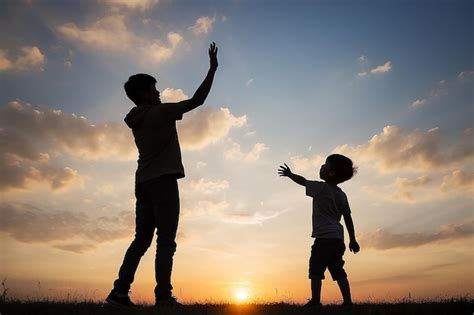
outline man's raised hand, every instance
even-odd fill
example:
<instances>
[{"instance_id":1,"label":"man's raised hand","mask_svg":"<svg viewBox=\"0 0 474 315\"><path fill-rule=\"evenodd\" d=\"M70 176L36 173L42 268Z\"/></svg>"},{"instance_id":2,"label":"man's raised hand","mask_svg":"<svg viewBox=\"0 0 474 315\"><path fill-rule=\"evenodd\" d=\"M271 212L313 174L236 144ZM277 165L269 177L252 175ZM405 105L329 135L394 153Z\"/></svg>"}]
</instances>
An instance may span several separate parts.
<instances>
[{"instance_id":1,"label":"man's raised hand","mask_svg":"<svg viewBox=\"0 0 474 315\"><path fill-rule=\"evenodd\" d=\"M291 173L292 175L292 173L290 169L286 164L285 162L284 165L280 166L280 168L278 170L278 174L281 176L286 176L288 177Z\"/></svg>"},{"instance_id":2,"label":"man's raised hand","mask_svg":"<svg viewBox=\"0 0 474 315\"><path fill-rule=\"evenodd\" d=\"M218 48L215 43L216 42L212 42L210 45L209 49L210 65L210 69L214 71L216 70L218 66L218 62L217 57Z\"/></svg>"}]
</instances>

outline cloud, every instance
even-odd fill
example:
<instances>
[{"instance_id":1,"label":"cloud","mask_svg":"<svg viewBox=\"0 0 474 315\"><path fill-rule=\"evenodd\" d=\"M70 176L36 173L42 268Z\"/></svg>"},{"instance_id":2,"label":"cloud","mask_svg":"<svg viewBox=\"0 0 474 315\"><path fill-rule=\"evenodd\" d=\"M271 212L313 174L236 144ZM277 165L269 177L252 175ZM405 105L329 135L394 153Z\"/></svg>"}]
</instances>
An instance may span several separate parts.
<instances>
[{"instance_id":1,"label":"cloud","mask_svg":"<svg viewBox=\"0 0 474 315\"><path fill-rule=\"evenodd\" d=\"M318 154L308 158L300 156L294 156L290 158L291 160L292 166L294 167L294 171L298 172L302 172L313 169L319 170L319 167L325 162L325 158L321 155Z\"/></svg>"},{"instance_id":2,"label":"cloud","mask_svg":"<svg viewBox=\"0 0 474 315\"><path fill-rule=\"evenodd\" d=\"M128 53L142 56L142 61L159 63L173 56L177 48L183 41L183 37L178 32L169 32L166 36L167 45L163 41L155 38L148 38L136 34L129 29L126 24L126 19L125 15L113 14L104 17L82 28L73 23L69 23L61 25L56 28L57 32L65 38L73 43L77 46L88 50L119 53Z\"/></svg>"},{"instance_id":3,"label":"cloud","mask_svg":"<svg viewBox=\"0 0 474 315\"><path fill-rule=\"evenodd\" d=\"M194 220L201 217L218 221L239 224L260 224L265 221L276 217L289 209L282 209L273 203L257 202L249 202L244 198L240 198L235 202L229 201L227 192L230 186L227 180L210 181L202 178L198 180L192 180L188 183L184 183L181 190L182 199L182 213L184 218L190 218Z\"/></svg>"},{"instance_id":4,"label":"cloud","mask_svg":"<svg viewBox=\"0 0 474 315\"><path fill-rule=\"evenodd\" d=\"M229 207L223 211L221 218L224 222L239 224L260 224L263 222L277 217L284 212L288 211L288 209L279 210L273 209L264 209L261 204L260 206L255 205L254 207L241 207L231 208Z\"/></svg>"},{"instance_id":5,"label":"cloud","mask_svg":"<svg viewBox=\"0 0 474 315\"><path fill-rule=\"evenodd\" d=\"M208 34L212 31L213 25L216 19L215 17L214 17L203 16L198 18L193 26L189 27L190 30L196 35Z\"/></svg>"},{"instance_id":6,"label":"cloud","mask_svg":"<svg viewBox=\"0 0 474 315\"><path fill-rule=\"evenodd\" d=\"M249 205L240 204L236 205L229 204L225 199L210 199L200 200L190 202L188 201L183 207L183 213L187 216L197 217L202 216L210 217L225 222L237 224L260 224L265 221L272 219L289 210L287 209L272 209L265 205L264 203Z\"/></svg>"},{"instance_id":7,"label":"cloud","mask_svg":"<svg viewBox=\"0 0 474 315\"><path fill-rule=\"evenodd\" d=\"M408 188L419 187L424 186L431 181L431 179L428 175L424 175L414 179L403 178L397 177L394 184L395 187L403 189Z\"/></svg>"},{"instance_id":8,"label":"cloud","mask_svg":"<svg viewBox=\"0 0 474 315\"><path fill-rule=\"evenodd\" d=\"M205 107L185 114L183 121L177 124L182 148L188 150L198 150L227 136L231 128L239 128L245 125L247 120L246 115L238 117L234 116L228 108L220 108L218 111L214 110L210 107Z\"/></svg>"},{"instance_id":9,"label":"cloud","mask_svg":"<svg viewBox=\"0 0 474 315\"><path fill-rule=\"evenodd\" d=\"M462 189L466 189L470 194L472 198L474 191L474 174L467 174L461 170L454 170L451 174L444 176L440 187L441 191L446 192L454 190L458 191Z\"/></svg>"},{"instance_id":10,"label":"cloud","mask_svg":"<svg viewBox=\"0 0 474 315\"><path fill-rule=\"evenodd\" d=\"M54 191L61 191L75 185L82 185L83 179L76 170L69 167L64 167L54 166L49 163L49 155L41 152L36 159L31 159L22 157L14 152L3 152L0 156L0 169L2 169L2 175L0 178L0 191L6 191L14 189L24 189L29 188L32 183L36 182L46 184ZM3 143L12 139L8 134L0 131L0 141ZM4 147L1 144L0 147L3 151Z\"/></svg>"},{"instance_id":11,"label":"cloud","mask_svg":"<svg viewBox=\"0 0 474 315\"><path fill-rule=\"evenodd\" d=\"M229 183L227 180L217 181L215 182L211 181L207 181L202 178L197 181L193 179L190 183L190 187L198 192L206 194L214 194L224 191L222 190L227 190L229 187Z\"/></svg>"},{"instance_id":12,"label":"cloud","mask_svg":"<svg viewBox=\"0 0 474 315\"><path fill-rule=\"evenodd\" d=\"M457 79L461 81L466 81L470 79L474 76L474 71L463 71L458 74Z\"/></svg>"},{"instance_id":13,"label":"cloud","mask_svg":"<svg viewBox=\"0 0 474 315\"><path fill-rule=\"evenodd\" d=\"M246 86L248 87L253 84L254 80L252 77L251 79L250 79L246 82Z\"/></svg>"},{"instance_id":14,"label":"cloud","mask_svg":"<svg viewBox=\"0 0 474 315\"><path fill-rule=\"evenodd\" d=\"M229 139L229 144L228 148L224 152L224 157L229 160L238 160L251 161L255 161L259 159L261 154L269 149L264 143L256 143L248 153L243 153L241 150L241 145Z\"/></svg>"},{"instance_id":15,"label":"cloud","mask_svg":"<svg viewBox=\"0 0 474 315\"><path fill-rule=\"evenodd\" d=\"M144 44L141 48L139 48L143 56L147 59L154 62L158 63L172 57L177 48L179 44L183 42L183 37L179 33L173 32L167 33L167 39L169 43L168 47L159 40L152 40L148 43Z\"/></svg>"},{"instance_id":16,"label":"cloud","mask_svg":"<svg viewBox=\"0 0 474 315\"><path fill-rule=\"evenodd\" d=\"M193 203L189 202L189 198L182 198L184 202L183 207L183 214L186 215L199 216L211 214L214 215L211 217L216 217L223 211L229 207L228 201L222 200L214 200L210 199L206 200L193 200Z\"/></svg>"},{"instance_id":17,"label":"cloud","mask_svg":"<svg viewBox=\"0 0 474 315\"><path fill-rule=\"evenodd\" d=\"M338 147L333 151L350 156L357 162L368 162L372 165L376 166L381 172L387 172L407 169L416 171L437 170L442 170L460 164L474 156L474 148L471 143L469 135L463 134L459 139L448 142L443 141L440 128L432 128L425 132L419 129L409 131L396 126L386 126L381 133L373 136L367 143L361 145L353 146L345 144Z\"/></svg>"},{"instance_id":18,"label":"cloud","mask_svg":"<svg viewBox=\"0 0 474 315\"><path fill-rule=\"evenodd\" d=\"M447 94L446 84L446 80L441 80L437 82L437 83L431 90L429 94L429 98L431 99L435 99Z\"/></svg>"},{"instance_id":19,"label":"cloud","mask_svg":"<svg viewBox=\"0 0 474 315\"><path fill-rule=\"evenodd\" d=\"M387 186L386 189L390 191L394 191L391 196L393 200L407 202L414 202L415 200L414 194L417 188L425 187L429 183L433 180L427 175L423 175L417 178L412 179L397 177L393 184Z\"/></svg>"},{"instance_id":20,"label":"cloud","mask_svg":"<svg viewBox=\"0 0 474 315\"><path fill-rule=\"evenodd\" d=\"M382 65L380 65L370 70L370 73L374 74L385 73L390 71L391 69L391 61L388 61Z\"/></svg>"},{"instance_id":21,"label":"cloud","mask_svg":"<svg viewBox=\"0 0 474 315\"><path fill-rule=\"evenodd\" d=\"M77 26L73 23L64 24L57 27L57 31L66 38L79 46L83 46L87 48L109 51L117 51L122 52L128 50L134 40L135 35L126 28L124 15L112 15L103 18L82 29Z\"/></svg>"},{"instance_id":22,"label":"cloud","mask_svg":"<svg viewBox=\"0 0 474 315\"><path fill-rule=\"evenodd\" d=\"M101 159L130 160L136 158L136 150L130 130L121 122L100 123L95 125L90 123L85 117L47 108L34 107L14 100L0 109L1 116L0 121L7 130L13 130L17 133L24 134L26 139L33 139L37 142L48 142L57 150L61 150L75 156L79 156L88 159ZM225 137L231 128L241 128L246 122L246 116L236 117L226 107L215 110L210 106L188 113L178 127L182 148L193 150L202 148ZM164 94L168 97L180 97L185 95L180 89L174 90L170 89Z\"/></svg>"},{"instance_id":23,"label":"cloud","mask_svg":"<svg viewBox=\"0 0 474 315\"><path fill-rule=\"evenodd\" d=\"M433 276L430 272L437 271L438 273L440 269L444 269L448 267L453 267L462 264L462 262L454 262L450 263L445 263L426 266L419 270L415 270L394 275L360 280L358 281L354 281L353 283L358 285L367 285L385 283L390 283L399 282L406 284L407 281L416 281L422 279L429 278Z\"/></svg>"},{"instance_id":24,"label":"cloud","mask_svg":"<svg viewBox=\"0 0 474 315\"><path fill-rule=\"evenodd\" d=\"M474 174L468 174L461 170L455 170L444 176L436 175L437 176L423 175L411 179L402 177L398 177L390 184L383 186L361 186L361 190L367 194L374 195L378 198L384 199L388 201L405 203L426 202L433 202L433 200L447 197L439 193L449 193L457 198L461 195L465 195L471 199L474 192Z\"/></svg>"},{"instance_id":25,"label":"cloud","mask_svg":"<svg viewBox=\"0 0 474 315\"><path fill-rule=\"evenodd\" d=\"M0 191L7 191L13 189L25 189L35 182L47 184L53 190L58 191L63 190L71 186L82 184L83 180L76 170L69 167L64 167L53 165L50 160L50 155L40 151L35 143L35 139L28 136L9 129L0 129L0 168L2 171L2 176L0 176ZM9 118L3 116L4 112L0 110L0 121L4 118Z\"/></svg>"},{"instance_id":26,"label":"cloud","mask_svg":"<svg viewBox=\"0 0 474 315\"><path fill-rule=\"evenodd\" d=\"M420 108L424 106L429 102L435 100L440 97L446 94L447 94L446 80L441 80L437 82L437 83L430 91L428 95L426 97L417 99L408 106L412 109L416 109Z\"/></svg>"},{"instance_id":27,"label":"cloud","mask_svg":"<svg viewBox=\"0 0 474 315\"><path fill-rule=\"evenodd\" d=\"M157 4L159 3L159 0L99 0L99 2L109 6L110 7L115 9L118 8L123 8L131 10L137 10L144 11L148 10L152 8Z\"/></svg>"},{"instance_id":28,"label":"cloud","mask_svg":"<svg viewBox=\"0 0 474 315\"><path fill-rule=\"evenodd\" d=\"M365 55L362 55L357 58L357 60L359 65L363 67L367 66L368 60ZM360 72L356 75L359 77L365 77L369 74L366 70Z\"/></svg>"},{"instance_id":29,"label":"cloud","mask_svg":"<svg viewBox=\"0 0 474 315\"><path fill-rule=\"evenodd\" d=\"M418 99L413 102L412 102L410 106L412 107L410 108L416 109L421 107L426 104L426 99Z\"/></svg>"},{"instance_id":30,"label":"cloud","mask_svg":"<svg viewBox=\"0 0 474 315\"><path fill-rule=\"evenodd\" d=\"M0 222L0 232L4 233L18 241L26 243L43 243L50 244L54 247L68 251L79 253L96 248L98 244L124 238L133 235L134 219L134 213L131 211L125 211L113 216L104 216L97 218L90 217L87 213L67 211L48 211L28 204L18 203L2 203L0 206L0 212L2 219Z\"/></svg>"},{"instance_id":31,"label":"cloud","mask_svg":"<svg viewBox=\"0 0 474 315\"><path fill-rule=\"evenodd\" d=\"M449 224L440 226L439 231L429 233L423 232L405 233L395 234L382 229L378 229L374 232L370 233L362 233L359 239L362 247L373 248L383 250L397 248L412 248L439 242L444 241L461 239L471 237L474 235L474 226L473 221L469 223L461 224Z\"/></svg>"},{"instance_id":32,"label":"cloud","mask_svg":"<svg viewBox=\"0 0 474 315\"><path fill-rule=\"evenodd\" d=\"M207 163L200 161L199 160L196 164L196 168L199 169L201 169L207 166Z\"/></svg>"},{"instance_id":33,"label":"cloud","mask_svg":"<svg viewBox=\"0 0 474 315\"><path fill-rule=\"evenodd\" d=\"M34 182L45 182L54 190L59 190L81 182L81 177L75 170L69 167L60 167L52 157L68 155L88 160L136 160L137 152L130 129L122 122L104 122L96 124L92 124L84 117L45 107L34 106L17 101L13 101L4 106L0 107L0 150L0 168L2 172L0 179L0 190L7 190L15 188L28 188L28 184ZM208 107L188 114L178 126L181 145L184 150L197 150L226 137L231 128L238 128L244 125L246 121L246 116L236 117L226 108L217 110ZM168 97L180 97L184 95L181 90L170 89L164 94Z\"/></svg>"},{"instance_id":34,"label":"cloud","mask_svg":"<svg viewBox=\"0 0 474 315\"><path fill-rule=\"evenodd\" d=\"M14 60L9 58L6 51L0 48L0 71L12 71L16 72L35 71L43 71L47 60L46 56L44 55L38 47L34 46L25 46L20 49L20 53Z\"/></svg>"},{"instance_id":35,"label":"cloud","mask_svg":"<svg viewBox=\"0 0 474 315\"><path fill-rule=\"evenodd\" d=\"M367 71L362 71L358 73L358 76L361 77L366 77L370 74L379 74L386 73L390 71L392 67L391 65L391 61L388 61L383 64L371 69ZM365 57L362 60L360 59L362 56L360 57L359 56L359 63L366 60Z\"/></svg>"},{"instance_id":36,"label":"cloud","mask_svg":"<svg viewBox=\"0 0 474 315\"><path fill-rule=\"evenodd\" d=\"M5 50L1 49L0 50L0 71L5 71L12 68L13 66L13 62L7 57L7 53Z\"/></svg>"},{"instance_id":37,"label":"cloud","mask_svg":"<svg viewBox=\"0 0 474 315\"><path fill-rule=\"evenodd\" d=\"M7 132L14 137L16 142L12 142L12 147L6 148L16 154L28 158L33 158L42 152L42 148L46 149L46 153L53 155L64 153L92 160L99 159L132 160L136 158L136 152L131 134L122 122L91 124L85 117L45 107L37 107L17 101L13 101L0 108L0 122Z\"/></svg>"},{"instance_id":38,"label":"cloud","mask_svg":"<svg viewBox=\"0 0 474 315\"><path fill-rule=\"evenodd\" d=\"M248 152L244 158L245 161L255 161L259 159L261 154L269 149L264 143L257 143L252 147L251 151Z\"/></svg>"},{"instance_id":39,"label":"cloud","mask_svg":"<svg viewBox=\"0 0 474 315\"><path fill-rule=\"evenodd\" d=\"M224 157L227 159L232 160L243 159L244 154L242 153L241 149L240 144L237 143L230 140L229 139L230 144L228 148L224 151Z\"/></svg>"},{"instance_id":40,"label":"cloud","mask_svg":"<svg viewBox=\"0 0 474 315\"><path fill-rule=\"evenodd\" d=\"M160 97L163 103L166 102L178 102L190 98L185 94L182 89L165 88L160 94Z\"/></svg>"},{"instance_id":41,"label":"cloud","mask_svg":"<svg viewBox=\"0 0 474 315\"><path fill-rule=\"evenodd\" d=\"M94 250L97 246L95 244L79 243L67 243L63 244L53 244L52 247L66 251L72 252L80 254Z\"/></svg>"}]
</instances>

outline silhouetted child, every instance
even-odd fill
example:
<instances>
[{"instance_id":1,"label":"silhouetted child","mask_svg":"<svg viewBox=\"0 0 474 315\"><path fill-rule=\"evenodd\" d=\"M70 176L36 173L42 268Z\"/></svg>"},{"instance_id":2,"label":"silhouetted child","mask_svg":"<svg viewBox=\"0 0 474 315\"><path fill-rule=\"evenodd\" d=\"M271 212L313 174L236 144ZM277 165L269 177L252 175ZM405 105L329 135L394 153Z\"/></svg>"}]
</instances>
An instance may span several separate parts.
<instances>
[{"instance_id":1,"label":"silhouetted child","mask_svg":"<svg viewBox=\"0 0 474 315\"><path fill-rule=\"evenodd\" d=\"M313 307L320 307L321 284L327 267L330 272L333 280L338 283L344 301L343 306L351 307L352 303L350 288L346 273L343 267L344 263L343 256L345 250L343 226L339 223L342 215L350 238L349 249L356 254L360 249L359 245L356 240L353 222L349 205L346 195L337 185L352 178L356 171L352 161L343 155L333 154L328 156L325 163L321 167L319 172L320 178L324 181L310 181L299 175L292 173L289 167L285 164L278 169L279 176L287 176L296 183L306 187L306 195L313 198L312 228L313 226L312 236L315 240L311 250L311 256L309 262L309 276L311 283L312 299L304 306Z\"/></svg>"},{"instance_id":2,"label":"silhouetted child","mask_svg":"<svg viewBox=\"0 0 474 315\"><path fill-rule=\"evenodd\" d=\"M160 94L155 85L157 79L147 74L137 74L130 77L124 86L127 96L136 104L126 116L125 122L132 130L139 154L138 163L135 179L136 213L136 221L135 236L126 253L117 278L114 283L114 287L106 299L108 303L124 306L134 306L128 295L136 271L141 258L151 244L155 229L157 234L157 243L155 261L155 305L181 305L172 294L171 277L174 253L176 249L176 236L179 218L180 203L177 179L185 177L176 125L176 121L182 119L183 114L194 109L203 104L211 88L218 65L216 44L212 43L209 49L210 67L206 77L194 94L192 98L175 103L161 103Z\"/></svg>"}]
</instances>

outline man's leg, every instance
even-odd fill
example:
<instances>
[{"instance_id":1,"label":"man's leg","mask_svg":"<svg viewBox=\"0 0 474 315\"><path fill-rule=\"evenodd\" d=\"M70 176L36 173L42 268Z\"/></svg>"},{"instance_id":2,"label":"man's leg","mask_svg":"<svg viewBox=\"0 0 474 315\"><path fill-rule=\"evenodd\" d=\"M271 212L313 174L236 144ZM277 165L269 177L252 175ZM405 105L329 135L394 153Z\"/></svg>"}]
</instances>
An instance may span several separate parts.
<instances>
[{"instance_id":1,"label":"man's leg","mask_svg":"<svg viewBox=\"0 0 474 315\"><path fill-rule=\"evenodd\" d=\"M134 276L141 258L151 244L155 227L153 210L150 204L145 197L142 192L143 187L136 187L136 221L135 236L126 253L121 267L120 267L118 279L114 281L114 291L119 294L127 294L134 279Z\"/></svg>"},{"instance_id":2,"label":"man's leg","mask_svg":"<svg viewBox=\"0 0 474 315\"><path fill-rule=\"evenodd\" d=\"M172 178L165 178L155 183L157 184L153 187L154 193L153 198L155 218L155 224L157 228L157 247L155 261L155 274L157 284L155 288L155 295L156 299L165 299L170 296L173 288L171 284L171 278L173 262L173 257L176 250L176 244L175 240L178 226L180 205L179 200L179 194L177 180Z\"/></svg>"}]
</instances>

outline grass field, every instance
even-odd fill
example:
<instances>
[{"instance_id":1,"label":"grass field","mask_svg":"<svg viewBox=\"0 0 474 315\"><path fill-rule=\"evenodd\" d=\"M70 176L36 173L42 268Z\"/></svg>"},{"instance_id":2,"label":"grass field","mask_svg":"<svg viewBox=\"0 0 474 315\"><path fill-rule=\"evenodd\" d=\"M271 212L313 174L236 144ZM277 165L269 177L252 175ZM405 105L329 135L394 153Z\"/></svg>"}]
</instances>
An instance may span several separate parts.
<instances>
[{"instance_id":1,"label":"grass field","mask_svg":"<svg viewBox=\"0 0 474 315\"><path fill-rule=\"evenodd\" d=\"M366 303L355 304L351 310L343 310L337 305L328 305L319 310L305 309L301 305L284 303L268 304L195 304L187 305L177 308L159 308L143 305L136 309L121 308L99 303L87 302L65 303L66 302L36 301L7 301L0 304L0 315L68 315L86 315L101 314L108 315L115 314L120 315L124 314L137 315L157 314L168 315L260 315L266 314L275 315L318 314L362 314L366 315L405 314L423 315L428 314L467 314L472 315L474 311L474 301L470 299L450 299L439 301L409 302L372 304Z\"/></svg>"}]
</instances>

